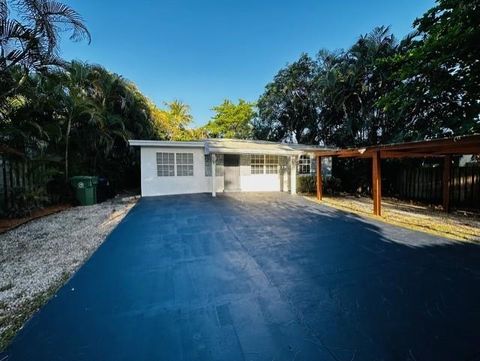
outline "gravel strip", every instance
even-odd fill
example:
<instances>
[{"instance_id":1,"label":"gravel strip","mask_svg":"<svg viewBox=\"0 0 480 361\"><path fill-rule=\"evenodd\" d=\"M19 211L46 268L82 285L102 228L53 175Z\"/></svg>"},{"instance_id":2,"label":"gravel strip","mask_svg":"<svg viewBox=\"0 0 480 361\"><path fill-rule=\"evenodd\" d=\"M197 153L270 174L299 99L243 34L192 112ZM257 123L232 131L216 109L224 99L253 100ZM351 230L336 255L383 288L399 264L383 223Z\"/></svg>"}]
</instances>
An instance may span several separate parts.
<instances>
[{"instance_id":1,"label":"gravel strip","mask_svg":"<svg viewBox=\"0 0 480 361\"><path fill-rule=\"evenodd\" d=\"M90 206L76 207L32 221L15 229L0 235L0 322L0 337L11 325L6 321L14 316L16 312L21 312L25 305L40 295L57 286L79 268L89 256L93 253L106 237L123 218L136 202L138 198L130 197L128 198L117 198L103 203Z\"/></svg>"}]
</instances>

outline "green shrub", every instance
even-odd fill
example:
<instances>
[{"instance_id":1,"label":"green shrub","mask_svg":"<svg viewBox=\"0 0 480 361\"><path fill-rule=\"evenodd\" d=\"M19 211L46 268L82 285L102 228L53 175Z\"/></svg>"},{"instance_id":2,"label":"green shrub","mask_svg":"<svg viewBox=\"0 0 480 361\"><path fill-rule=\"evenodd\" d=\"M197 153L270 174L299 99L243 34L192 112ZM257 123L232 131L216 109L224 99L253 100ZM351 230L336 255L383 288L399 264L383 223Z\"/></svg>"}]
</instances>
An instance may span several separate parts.
<instances>
[{"instance_id":1,"label":"green shrub","mask_svg":"<svg viewBox=\"0 0 480 361\"><path fill-rule=\"evenodd\" d=\"M304 175L300 176L297 176L297 192L300 193L310 194L316 192L316 179L315 175Z\"/></svg>"},{"instance_id":2,"label":"green shrub","mask_svg":"<svg viewBox=\"0 0 480 361\"><path fill-rule=\"evenodd\" d=\"M312 194L316 193L316 175L306 175L304 176L297 176L297 192L305 194ZM323 193L332 195L337 194L342 191L342 184L341 179L331 176L329 177L324 177L323 182Z\"/></svg>"}]
</instances>

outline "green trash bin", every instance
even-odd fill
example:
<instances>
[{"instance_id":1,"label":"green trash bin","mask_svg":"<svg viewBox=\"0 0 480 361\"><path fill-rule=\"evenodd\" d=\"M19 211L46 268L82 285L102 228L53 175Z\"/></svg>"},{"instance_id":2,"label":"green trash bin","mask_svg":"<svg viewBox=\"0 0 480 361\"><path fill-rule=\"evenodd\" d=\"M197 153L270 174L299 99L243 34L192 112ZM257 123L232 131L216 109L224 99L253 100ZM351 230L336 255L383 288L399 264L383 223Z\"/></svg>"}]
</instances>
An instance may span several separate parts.
<instances>
[{"instance_id":1,"label":"green trash bin","mask_svg":"<svg viewBox=\"0 0 480 361\"><path fill-rule=\"evenodd\" d=\"M94 176L75 176L70 179L72 187L74 188L76 197L80 204L84 206L88 205L92 205L97 203L96 189L98 182L98 177Z\"/></svg>"}]
</instances>

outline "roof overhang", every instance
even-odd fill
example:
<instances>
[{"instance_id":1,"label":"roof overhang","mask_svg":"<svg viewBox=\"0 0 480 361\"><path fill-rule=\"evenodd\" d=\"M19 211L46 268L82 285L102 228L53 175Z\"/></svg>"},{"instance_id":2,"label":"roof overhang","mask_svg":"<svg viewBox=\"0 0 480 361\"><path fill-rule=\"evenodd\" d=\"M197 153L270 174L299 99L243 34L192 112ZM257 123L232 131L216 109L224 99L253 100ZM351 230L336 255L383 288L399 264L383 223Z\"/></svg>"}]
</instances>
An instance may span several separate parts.
<instances>
[{"instance_id":1,"label":"roof overhang","mask_svg":"<svg viewBox=\"0 0 480 361\"><path fill-rule=\"evenodd\" d=\"M461 136L455 137L429 140L401 143L355 148L339 149L319 151L315 153L320 156L332 156L348 158L354 157L357 158L370 158L379 151L381 158L410 158L433 157L442 157L449 155L480 154L480 134L475 135Z\"/></svg>"},{"instance_id":2,"label":"roof overhang","mask_svg":"<svg viewBox=\"0 0 480 361\"><path fill-rule=\"evenodd\" d=\"M294 148L287 144L269 142L253 141L249 141L217 139L210 139L205 142L205 154L257 154L280 155L295 155L302 154L302 151Z\"/></svg>"},{"instance_id":3,"label":"roof overhang","mask_svg":"<svg viewBox=\"0 0 480 361\"><path fill-rule=\"evenodd\" d=\"M130 146L149 147L191 148L204 148L205 154L257 154L280 155L288 156L289 155L298 155L308 153L315 154L313 153L329 150L323 147L297 144L292 144L263 141L251 140L223 139L206 139L199 141L168 141L146 140L129 140Z\"/></svg>"},{"instance_id":4,"label":"roof overhang","mask_svg":"<svg viewBox=\"0 0 480 361\"><path fill-rule=\"evenodd\" d=\"M204 145L204 141L193 141L195 142L187 141L168 141L146 140L128 140L130 146L151 147L172 147L172 148L176 147L183 148L181 147L192 148L203 148L205 144Z\"/></svg>"}]
</instances>

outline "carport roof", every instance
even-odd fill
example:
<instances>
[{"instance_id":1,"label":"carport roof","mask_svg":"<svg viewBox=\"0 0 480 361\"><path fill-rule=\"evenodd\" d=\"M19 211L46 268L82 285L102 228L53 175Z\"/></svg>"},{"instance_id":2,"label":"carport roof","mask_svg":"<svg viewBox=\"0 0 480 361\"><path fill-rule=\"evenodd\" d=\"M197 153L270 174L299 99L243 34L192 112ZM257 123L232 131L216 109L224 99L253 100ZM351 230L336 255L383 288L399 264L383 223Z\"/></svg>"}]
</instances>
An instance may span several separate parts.
<instances>
[{"instance_id":1,"label":"carport roof","mask_svg":"<svg viewBox=\"0 0 480 361\"><path fill-rule=\"evenodd\" d=\"M334 156L350 158L354 157L359 158L370 158L377 153L383 158L413 158L436 157L442 157L451 155L480 154L480 134L474 134L447 138L425 140L409 142L369 146L361 148L355 148L331 149L317 152L319 156Z\"/></svg>"},{"instance_id":2,"label":"carport roof","mask_svg":"<svg viewBox=\"0 0 480 361\"><path fill-rule=\"evenodd\" d=\"M206 154L261 154L284 155L296 155L304 153L312 153L316 152L327 151L328 148L317 146L298 144L292 144L253 140L223 139L204 139L206 140L187 142L189 141L163 141L141 140L129 140L130 146L153 147L183 147L204 148Z\"/></svg>"}]
</instances>

